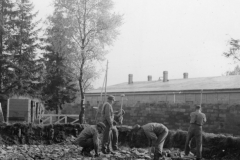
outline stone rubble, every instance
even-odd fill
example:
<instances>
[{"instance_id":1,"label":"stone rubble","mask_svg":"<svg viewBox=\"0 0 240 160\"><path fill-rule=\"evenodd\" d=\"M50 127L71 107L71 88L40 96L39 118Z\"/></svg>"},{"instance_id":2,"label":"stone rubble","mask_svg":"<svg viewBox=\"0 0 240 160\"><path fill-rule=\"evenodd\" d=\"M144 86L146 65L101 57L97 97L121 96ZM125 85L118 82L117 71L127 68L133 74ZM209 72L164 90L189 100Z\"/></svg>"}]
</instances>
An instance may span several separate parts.
<instances>
[{"instance_id":1,"label":"stone rubble","mask_svg":"<svg viewBox=\"0 0 240 160\"><path fill-rule=\"evenodd\" d=\"M76 139L73 137L69 137L63 142L58 144L46 145L11 145L13 146L0 145L0 159L8 160L12 159L25 160L82 160L80 159L89 160L102 160L113 159L111 160L118 159L127 159L131 160L134 159L139 160L152 159L153 157L153 153L150 149L122 147L119 148L121 149L113 154L105 155L100 152L100 157L94 158L96 157L83 157L81 154L82 147L75 145L73 145L70 143ZM164 150L165 158L162 158L162 160L193 160L195 156L191 156L187 158L182 156L183 153L178 150L174 149L170 149L172 150ZM92 155L94 155L94 151L92 151Z\"/></svg>"}]
</instances>

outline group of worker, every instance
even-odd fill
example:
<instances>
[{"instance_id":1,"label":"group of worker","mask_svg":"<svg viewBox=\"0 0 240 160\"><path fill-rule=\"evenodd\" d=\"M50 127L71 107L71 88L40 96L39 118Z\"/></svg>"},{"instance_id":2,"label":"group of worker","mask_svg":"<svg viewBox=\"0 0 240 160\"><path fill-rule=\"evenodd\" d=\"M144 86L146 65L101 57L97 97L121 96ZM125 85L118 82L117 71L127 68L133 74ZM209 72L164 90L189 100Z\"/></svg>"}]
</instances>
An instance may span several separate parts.
<instances>
[{"instance_id":1,"label":"group of worker","mask_svg":"<svg viewBox=\"0 0 240 160\"><path fill-rule=\"evenodd\" d=\"M101 152L104 154L114 154L114 150L115 151L119 150L118 145L118 131L115 124L122 124L123 116L125 112L122 110L116 113L113 110L112 106L115 100L115 96L109 95L106 102L103 104L102 111L102 122L98 122L95 126L90 126L85 128L80 134L77 139L74 143L79 145L83 148L81 154L84 156L92 156L90 151L95 150L95 157L99 157L99 134L103 133L101 148ZM159 160L160 157L163 157L163 146L168 134L168 128L164 125L160 123L149 123L142 126L138 125L133 126L132 130L140 133L147 137L149 146L154 147L154 160ZM201 105L196 105L196 111L190 114L190 124L186 141L185 146L185 155L187 156L190 152L190 144L193 137L195 137L196 141L196 160L202 159L202 125L206 122L206 118L205 114L201 112Z\"/></svg>"},{"instance_id":2,"label":"group of worker","mask_svg":"<svg viewBox=\"0 0 240 160\"><path fill-rule=\"evenodd\" d=\"M118 131L116 125L118 124L122 124L123 116L125 113L124 109L117 112L114 112L112 106L115 100L115 96L109 95L106 102L103 105L101 114L102 116L102 122L98 122L96 125L91 125L84 128L84 129L80 134L75 142L72 143L77 144L83 147L81 154L84 156L88 156L92 157L92 156L90 152L94 149L95 151L95 155L93 156L97 157L100 155L99 152L99 144L100 146L99 134L103 133L101 144L101 152L104 154L114 154L114 150L115 151L119 150L118 145Z\"/></svg>"}]
</instances>

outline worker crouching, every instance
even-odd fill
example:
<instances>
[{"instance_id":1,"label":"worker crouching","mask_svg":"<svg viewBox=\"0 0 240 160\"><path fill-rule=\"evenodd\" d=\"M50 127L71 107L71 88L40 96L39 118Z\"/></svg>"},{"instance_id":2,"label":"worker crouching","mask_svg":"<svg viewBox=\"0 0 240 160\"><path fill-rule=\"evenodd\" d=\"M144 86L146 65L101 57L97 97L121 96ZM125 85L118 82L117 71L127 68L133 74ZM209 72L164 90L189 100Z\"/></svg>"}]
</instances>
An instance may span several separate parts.
<instances>
[{"instance_id":1,"label":"worker crouching","mask_svg":"<svg viewBox=\"0 0 240 160\"><path fill-rule=\"evenodd\" d=\"M149 123L140 127L140 125L135 125L133 128L133 130L137 130L138 134L136 135L142 136L144 133L148 140L148 146L152 147L153 146L155 150L154 153L154 160L159 160L160 157L163 157L162 150L163 152L163 146L166 138L168 134L168 128L162 124L160 123ZM139 136L134 135L135 139Z\"/></svg>"},{"instance_id":2,"label":"worker crouching","mask_svg":"<svg viewBox=\"0 0 240 160\"><path fill-rule=\"evenodd\" d=\"M105 130L106 126L102 122L100 122L96 125L90 126L90 125L85 128L84 129L80 134L76 140L72 143L77 145L77 144L82 147L83 147L81 154L84 156L92 157L91 153L90 153L94 148L95 152L95 157L98 157L99 155L98 151L99 149L99 134L100 134Z\"/></svg>"}]
</instances>

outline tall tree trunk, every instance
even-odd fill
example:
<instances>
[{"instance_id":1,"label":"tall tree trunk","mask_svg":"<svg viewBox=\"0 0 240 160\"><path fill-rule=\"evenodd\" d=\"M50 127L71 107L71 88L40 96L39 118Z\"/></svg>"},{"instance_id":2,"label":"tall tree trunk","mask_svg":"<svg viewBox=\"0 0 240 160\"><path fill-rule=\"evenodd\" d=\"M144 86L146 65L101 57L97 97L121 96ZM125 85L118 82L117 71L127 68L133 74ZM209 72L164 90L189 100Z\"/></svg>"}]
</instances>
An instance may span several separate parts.
<instances>
[{"instance_id":1,"label":"tall tree trunk","mask_svg":"<svg viewBox=\"0 0 240 160\"><path fill-rule=\"evenodd\" d=\"M80 109L81 109L79 115L79 123L82 124L84 123L85 117L85 111L84 98L85 98L84 95L82 83L83 82L79 79L80 92L81 96Z\"/></svg>"},{"instance_id":2,"label":"tall tree trunk","mask_svg":"<svg viewBox=\"0 0 240 160\"><path fill-rule=\"evenodd\" d=\"M85 106L84 102L85 100L84 92L83 79L83 68L85 63L84 52L84 47L82 47L81 55L82 57L82 61L81 65L79 69L80 69L79 72L80 70L79 83L81 97L80 108L81 109L79 115L79 123L82 124L84 123L85 119ZM83 43L82 46L84 46L84 42L81 43Z\"/></svg>"},{"instance_id":3,"label":"tall tree trunk","mask_svg":"<svg viewBox=\"0 0 240 160\"><path fill-rule=\"evenodd\" d=\"M82 124L84 123L85 117L85 105L84 103L85 99L84 95L83 82L83 71L84 59L83 59L80 69L80 71L79 84L81 97L80 108L81 109L79 115L79 123Z\"/></svg>"}]
</instances>

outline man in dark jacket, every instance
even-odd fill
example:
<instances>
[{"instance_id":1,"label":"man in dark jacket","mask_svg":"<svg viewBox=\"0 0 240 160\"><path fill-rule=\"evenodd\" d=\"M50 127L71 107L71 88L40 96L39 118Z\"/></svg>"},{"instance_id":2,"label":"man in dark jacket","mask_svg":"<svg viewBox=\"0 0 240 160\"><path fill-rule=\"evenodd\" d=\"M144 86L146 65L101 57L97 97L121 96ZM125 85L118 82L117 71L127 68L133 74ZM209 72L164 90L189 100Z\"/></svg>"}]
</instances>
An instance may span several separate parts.
<instances>
[{"instance_id":1,"label":"man in dark jacket","mask_svg":"<svg viewBox=\"0 0 240 160\"><path fill-rule=\"evenodd\" d=\"M115 125L114 127L114 114L112 106L115 100L115 97L111 95L109 95L106 102L103 104L102 113L102 120L106 127L106 128L103 134L102 147L102 153L106 154L113 153L110 147L111 142L113 146L117 147L117 141L116 137L113 137L114 140L111 139L112 135L112 131L113 132L117 133L117 129ZM115 134L115 136L119 136L117 135ZM117 149L116 147L115 149Z\"/></svg>"},{"instance_id":2,"label":"man in dark jacket","mask_svg":"<svg viewBox=\"0 0 240 160\"><path fill-rule=\"evenodd\" d=\"M164 155L162 155L163 147L164 143L166 138L168 134L168 128L162 124L160 123L149 123L140 127L139 125L135 125L133 128L133 130L135 130L142 133L138 133L139 136L142 136L144 133L148 140L148 146L154 146L155 150L154 155L154 160L157 160Z\"/></svg>"},{"instance_id":3,"label":"man in dark jacket","mask_svg":"<svg viewBox=\"0 0 240 160\"><path fill-rule=\"evenodd\" d=\"M107 102L104 103L102 109L102 120L106 127L104 134L103 132L102 149L102 153L107 154L114 154L113 150L114 151L119 150L118 145L118 131L116 125L122 124L123 118L124 113L125 115L125 110L114 112L112 106L115 100L115 97L111 95L109 95L107 99Z\"/></svg>"},{"instance_id":4,"label":"man in dark jacket","mask_svg":"<svg viewBox=\"0 0 240 160\"><path fill-rule=\"evenodd\" d=\"M94 148L95 152L95 157L98 157L99 155L98 151L99 147L99 134L100 134L105 130L106 126L101 122L100 122L96 124L98 125L90 125L85 128L84 129L80 134L73 144L77 144L84 148L82 150L82 155L92 157L91 153L90 153Z\"/></svg>"}]
</instances>

